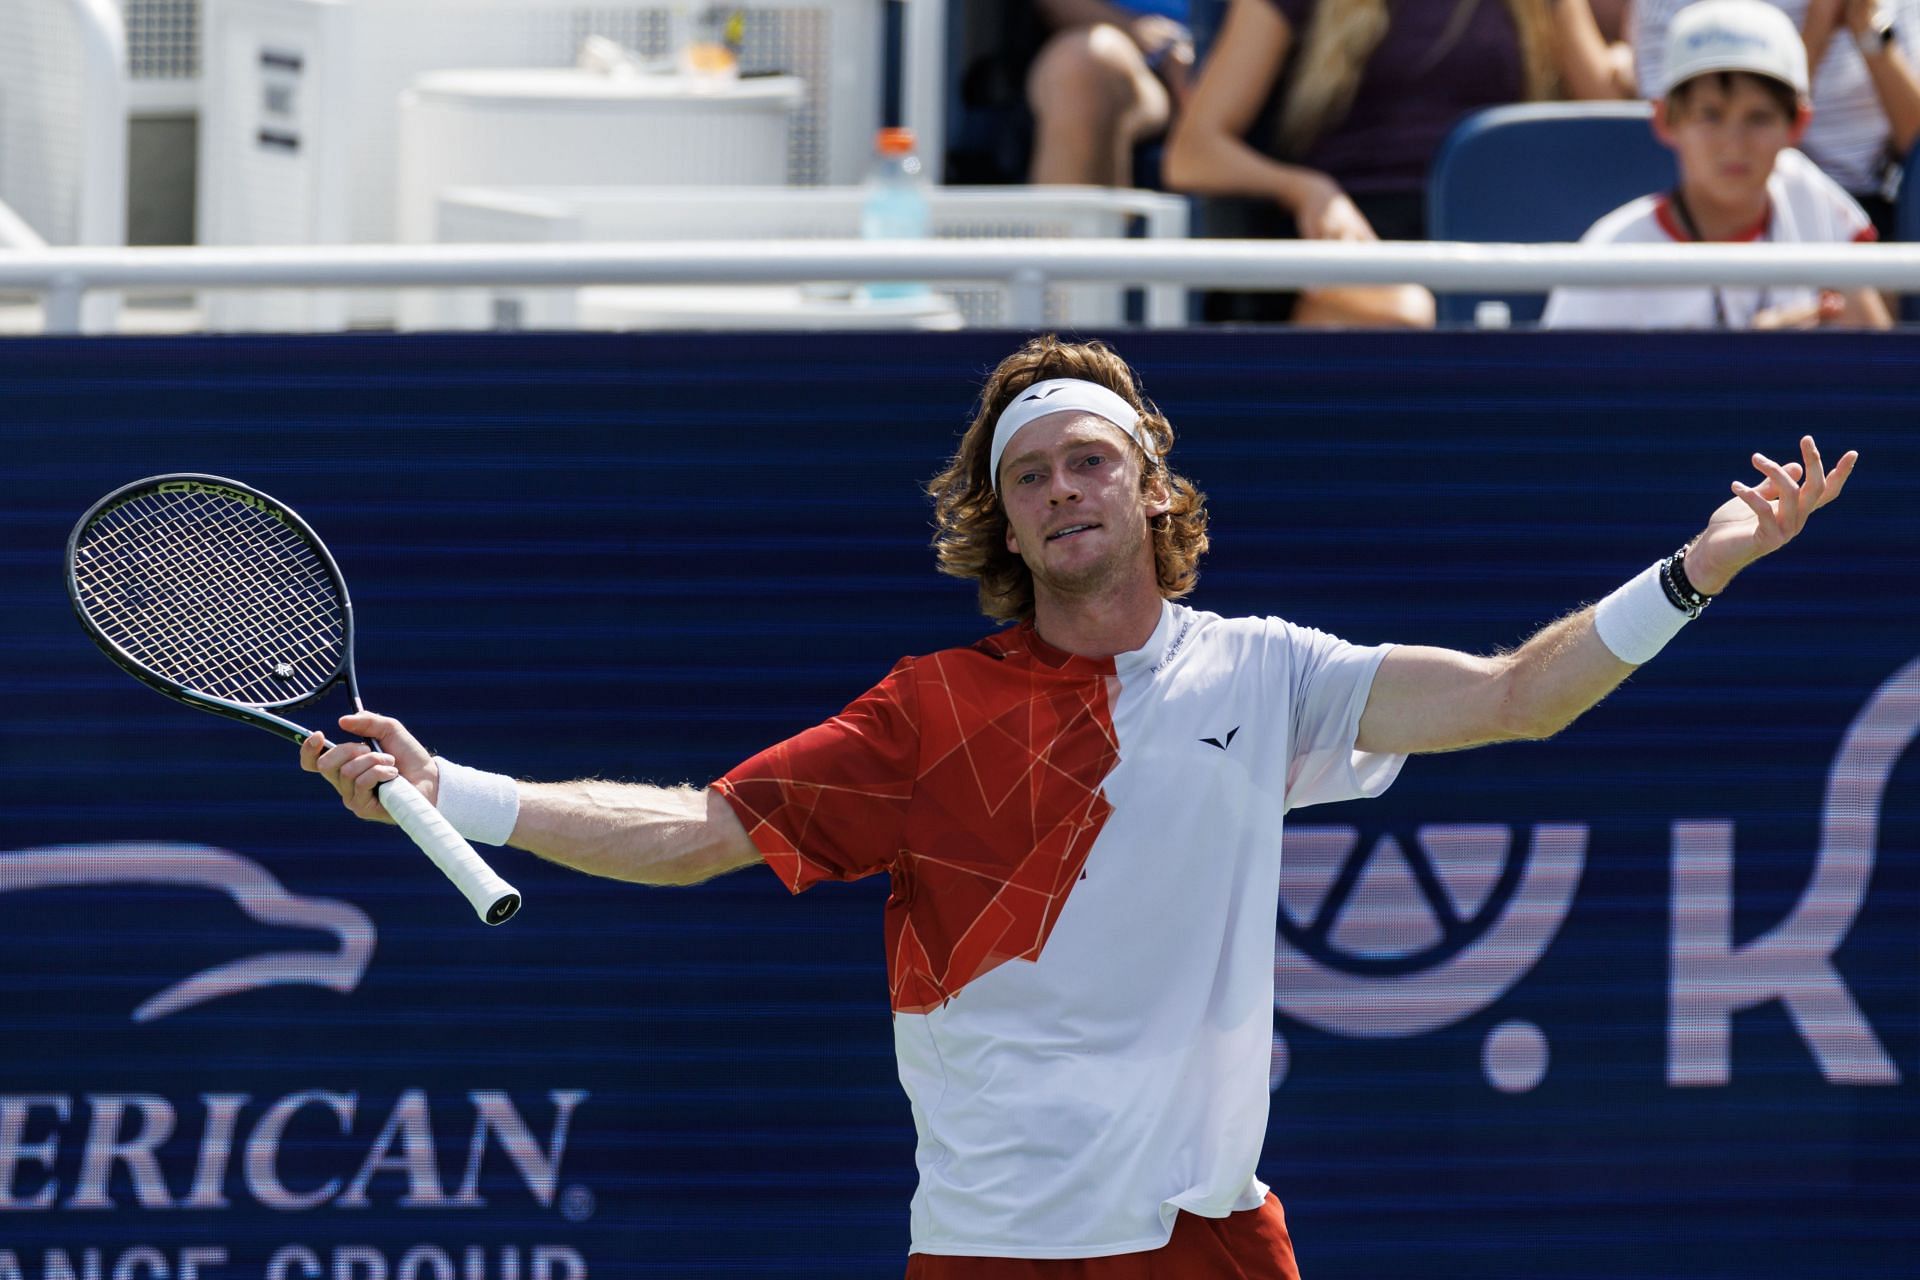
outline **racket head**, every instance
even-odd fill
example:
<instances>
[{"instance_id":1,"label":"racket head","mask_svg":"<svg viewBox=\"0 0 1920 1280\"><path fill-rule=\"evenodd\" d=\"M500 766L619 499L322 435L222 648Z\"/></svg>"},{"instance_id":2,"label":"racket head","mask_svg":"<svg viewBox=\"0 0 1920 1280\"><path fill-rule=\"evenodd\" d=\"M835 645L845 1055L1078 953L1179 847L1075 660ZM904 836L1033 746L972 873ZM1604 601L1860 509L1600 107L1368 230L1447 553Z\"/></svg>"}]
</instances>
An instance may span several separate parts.
<instances>
[{"instance_id":1,"label":"racket head","mask_svg":"<svg viewBox=\"0 0 1920 1280\"><path fill-rule=\"evenodd\" d=\"M242 482L203 473L169 473L136 480L102 497L78 520L66 544L66 584L71 605L87 634L111 660L143 683L174 700L300 740L307 730L273 713L312 702L344 678L352 686L352 610L345 583L330 553L308 524L285 504Z\"/></svg>"}]
</instances>

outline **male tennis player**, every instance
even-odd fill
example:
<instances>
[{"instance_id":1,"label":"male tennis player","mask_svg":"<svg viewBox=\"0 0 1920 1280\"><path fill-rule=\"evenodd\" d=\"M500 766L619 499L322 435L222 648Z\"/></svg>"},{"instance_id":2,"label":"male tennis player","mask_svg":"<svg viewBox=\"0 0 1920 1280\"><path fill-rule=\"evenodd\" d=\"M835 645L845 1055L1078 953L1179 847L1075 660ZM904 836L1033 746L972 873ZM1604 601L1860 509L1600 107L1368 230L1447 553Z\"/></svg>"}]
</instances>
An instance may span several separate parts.
<instances>
[{"instance_id":1,"label":"male tennis player","mask_svg":"<svg viewBox=\"0 0 1920 1280\"><path fill-rule=\"evenodd\" d=\"M1266 1130L1281 823L1290 808L1381 793L1410 754L1556 733L1653 655L1746 565L1793 539L1813 511L1838 497L1858 458L1850 452L1828 473L1810 436L1786 465L1755 454L1759 485L1738 484L1699 536L1601 601L1550 624L1514 652L1487 657L1414 646L1359 647L1281 618L1223 618L1173 603L1191 590L1207 539L1203 495L1166 465L1174 431L1111 349L1036 338L994 370L956 455L932 482L941 570L977 581L984 611L1013 624L971 645L904 661L839 715L753 757L704 790L601 783L526 784L432 758L398 722L371 713L342 718L346 731L382 738L392 754L310 738L301 754L362 818L385 820L373 786L404 772L471 839L510 844L591 873L654 884L689 884L762 860L796 893L821 880L891 875L885 923L897 1058L919 1136L908 1278L1297 1277L1283 1210L1254 1173Z\"/></svg>"}]
</instances>

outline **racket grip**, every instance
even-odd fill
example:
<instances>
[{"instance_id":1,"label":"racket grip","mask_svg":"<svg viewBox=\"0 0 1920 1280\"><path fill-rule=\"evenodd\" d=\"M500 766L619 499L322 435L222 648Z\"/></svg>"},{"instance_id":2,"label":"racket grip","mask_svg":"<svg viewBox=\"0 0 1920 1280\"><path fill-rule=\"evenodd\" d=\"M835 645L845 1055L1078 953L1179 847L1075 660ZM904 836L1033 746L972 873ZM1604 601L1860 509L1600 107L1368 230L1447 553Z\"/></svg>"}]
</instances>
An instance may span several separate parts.
<instances>
[{"instance_id":1,"label":"racket grip","mask_svg":"<svg viewBox=\"0 0 1920 1280\"><path fill-rule=\"evenodd\" d=\"M513 917L522 902L519 892L500 878L432 804L407 780L398 777L381 785L376 793L386 811L466 897L482 920L489 925L498 925Z\"/></svg>"}]
</instances>

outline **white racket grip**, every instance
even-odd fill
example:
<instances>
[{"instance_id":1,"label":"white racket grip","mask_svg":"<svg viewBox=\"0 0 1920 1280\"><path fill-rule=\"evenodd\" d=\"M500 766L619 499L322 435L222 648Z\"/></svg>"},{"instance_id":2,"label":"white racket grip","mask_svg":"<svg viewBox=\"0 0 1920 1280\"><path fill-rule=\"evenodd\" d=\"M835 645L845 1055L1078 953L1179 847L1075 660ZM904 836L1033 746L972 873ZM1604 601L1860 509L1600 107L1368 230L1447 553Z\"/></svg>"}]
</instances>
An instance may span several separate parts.
<instances>
[{"instance_id":1,"label":"white racket grip","mask_svg":"<svg viewBox=\"0 0 1920 1280\"><path fill-rule=\"evenodd\" d=\"M407 780L398 777L381 785L376 793L386 811L466 897L485 924L502 924L516 913L522 900L517 890L501 879L431 803Z\"/></svg>"}]
</instances>

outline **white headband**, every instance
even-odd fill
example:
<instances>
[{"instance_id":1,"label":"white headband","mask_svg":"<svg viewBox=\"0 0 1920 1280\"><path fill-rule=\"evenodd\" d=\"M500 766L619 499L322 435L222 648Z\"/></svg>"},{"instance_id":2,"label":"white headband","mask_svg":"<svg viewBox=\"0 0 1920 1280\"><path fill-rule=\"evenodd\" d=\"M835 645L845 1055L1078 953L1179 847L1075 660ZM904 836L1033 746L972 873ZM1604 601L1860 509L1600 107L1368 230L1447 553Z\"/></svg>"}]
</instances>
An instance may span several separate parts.
<instances>
[{"instance_id":1,"label":"white headband","mask_svg":"<svg viewBox=\"0 0 1920 1280\"><path fill-rule=\"evenodd\" d=\"M1085 411L1107 420L1131 437L1151 459L1153 452L1139 424L1139 413L1122 397L1105 386L1075 378L1058 378L1035 383L1008 405L996 422L990 453L990 478L995 494L999 488L998 470L1003 454L1015 435L1025 426L1041 417L1068 410Z\"/></svg>"}]
</instances>

